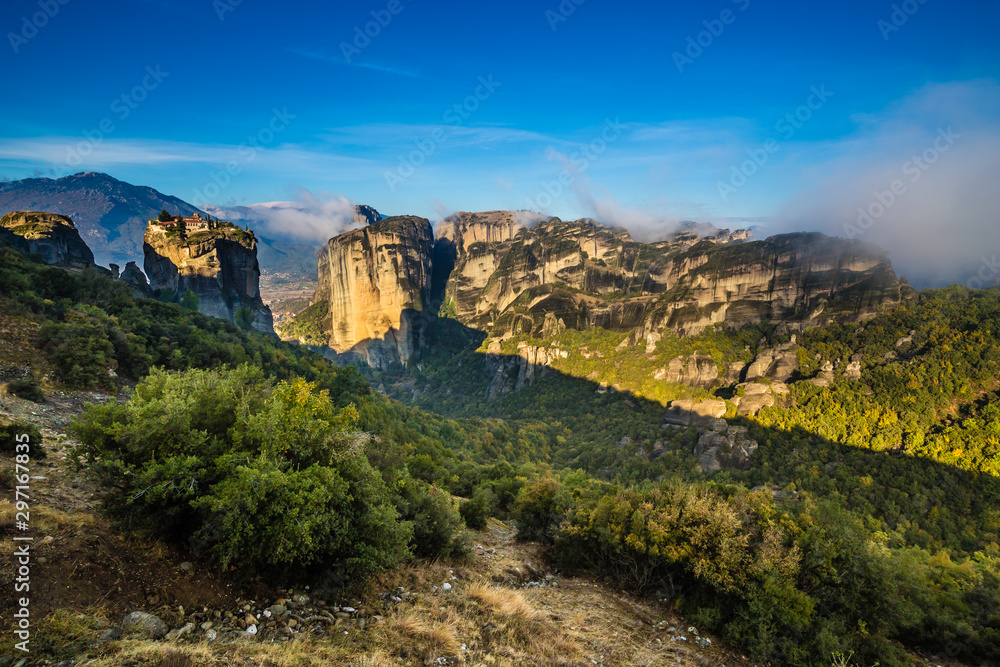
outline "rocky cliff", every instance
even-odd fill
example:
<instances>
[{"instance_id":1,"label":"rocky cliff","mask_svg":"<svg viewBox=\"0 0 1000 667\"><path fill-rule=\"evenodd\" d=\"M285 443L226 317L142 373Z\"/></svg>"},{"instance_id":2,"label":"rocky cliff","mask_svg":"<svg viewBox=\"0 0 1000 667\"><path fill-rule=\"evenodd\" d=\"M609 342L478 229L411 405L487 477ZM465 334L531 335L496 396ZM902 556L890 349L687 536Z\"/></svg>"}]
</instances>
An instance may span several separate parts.
<instances>
[{"instance_id":1,"label":"rocky cliff","mask_svg":"<svg viewBox=\"0 0 1000 667\"><path fill-rule=\"evenodd\" d=\"M435 280L460 321L497 337L524 334L546 338L554 329L600 327L621 331L634 331L636 341L667 330L683 335L695 334L718 322L735 327L766 320L787 324L792 329L829 322L865 319L884 304L899 301L901 288L886 254L875 246L813 234L788 234L753 242L747 230L701 230L690 223L661 242L636 243L626 230L608 227L592 220L564 221L554 218L528 228L521 227L508 212L483 214L459 213L442 225L435 248Z\"/></svg>"},{"instance_id":2,"label":"rocky cliff","mask_svg":"<svg viewBox=\"0 0 1000 667\"><path fill-rule=\"evenodd\" d=\"M748 230L722 230L706 224L686 223L659 242L636 242L627 231L591 220L563 221L554 217L526 227L513 211L490 211L477 213L459 212L438 223L435 241L427 220L407 216L384 219L331 239L318 255L319 287L312 300L324 314L320 327L333 351L362 353L373 366L382 367L394 359L407 361L420 345L423 314L450 316L498 341L522 334L544 340L569 329L596 328L632 332L628 343L652 349L665 332L691 336L718 322L735 328L767 319L794 330L835 321L862 321L886 304L899 302L903 290L885 253L872 245L815 234L787 234L755 242ZM663 370L664 376L693 376L693 384L710 385L716 376L707 359L682 360Z\"/></svg>"},{"instance_id":3,"label":"rocky cliff","mask_svg":"<svg viewBox=\"0 0 1000 667\"><path fill-rule=\"evenodd\" d=\"M499 257L509 248L512 241L524 229L509 211L492 211L481 213L458 212L437 225L433 256L434 268L434 293L437 300L451 302L461 320L474 320L479 314L479 298L490 278L496 271Z\"/></svg>"},{"instance_id":4,"label":"rocky cliff","mask_svg":"<svg viewBox=\"0 0 1000 667\"><path fill-rule=\"evenodd\" d=\"M18 211L5 214L0 221L0 226L16 237L15 246L25 251L39 254L46 263L69 268L82 268L94 265L94 255L82 239L72 220L67 216L54 213L31 211Z\"/></svg>"},{"instance_id":5,"label":"rocky cliff","mask_svg":"<svg viewBox=\"0 0 1000 667\"><path fill-rule=\"evenodd\" d=\"M432 235L431 225L426 219L410 216L399 216L379 220L362 228L344 233L330 240L318 253L319 284L311 304L325 304L321 327L328 338L329 347L338 353L352 352L364 356L374 367L383 367L395 360L407 361L421 345L422 325L430 301Z\"/></svg>"},{"instance_id":6,"label":"rocky cliff","mask_svg":"<svg viewBox=\"0 0 1000 667\"><path fill-rule=\"evenodd\" d=\"M698 333L709 325L721 322L735 327L762 321L782 323L792 330L838 321L860 321L874 314L883 305L898 302L905 288L899 283L887 254L877 247L857 241L827 237L817 233L797 233L771 237L763 241L724 246L702 242L665 262L655 280L666 289L644 312L638 335L667 328L682 334Z\"/></svg>"},{"instance_id":7,"label":"rocky cliff","mask_svg":"<svg viewBox=\"0 0 1000 667\"><path fill-rule=\"evenodd\" d=\"M259 269L256 250L256 240L252 233L233 227L197 232L187 236L176 234L171 236L155 227L148 227L144 237L144 270L149 279L149 287L154 293L164 289L179 299L189 290L197 296L199 312L274 335L271 311L264 305L259 292ZM133 271L130 279L139 280Z\"/></svg>"}]
</instances>

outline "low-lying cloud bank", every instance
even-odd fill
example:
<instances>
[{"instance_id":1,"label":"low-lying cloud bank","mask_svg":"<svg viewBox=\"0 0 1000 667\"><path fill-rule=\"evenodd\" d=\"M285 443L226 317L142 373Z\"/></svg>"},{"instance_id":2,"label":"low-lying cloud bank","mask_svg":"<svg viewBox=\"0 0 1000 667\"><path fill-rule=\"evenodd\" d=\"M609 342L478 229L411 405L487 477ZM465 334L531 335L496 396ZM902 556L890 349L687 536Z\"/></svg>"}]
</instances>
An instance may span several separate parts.
<instances>
[{"instance_id":1,"label":"low-lying cloud bank","mask_svg":"<svg viewBox=\"0 0 1000 667\"><path fill-rule=\"evenodd\" d=\"M258 203L245 206L204 206L205 211L222 219L248 224L265 237L290 242L319 245L336 235L364 225L355 221L355 202L341 194L335 195L326 191L314 193L305 188L298 188L293 201L282 201Z\"/></svg>"},{"instance_id":2,"label":"low-lying cloud bank","mask_svg":"<svg viewBox=\"0 0 1000 667\"><path fill-rule=\"evenodd\" d=\"M899 274L907 276L915 286L922 287L959 283L979 288L1000 283L1000 182L1000 87L994 81L929 85L878 118L866 117L854 138L840 146L839 155L824 167L814 186L791 197L768 231L814 229L832 235L859 238L887 249Z\"/></svg>"}]
</instances>

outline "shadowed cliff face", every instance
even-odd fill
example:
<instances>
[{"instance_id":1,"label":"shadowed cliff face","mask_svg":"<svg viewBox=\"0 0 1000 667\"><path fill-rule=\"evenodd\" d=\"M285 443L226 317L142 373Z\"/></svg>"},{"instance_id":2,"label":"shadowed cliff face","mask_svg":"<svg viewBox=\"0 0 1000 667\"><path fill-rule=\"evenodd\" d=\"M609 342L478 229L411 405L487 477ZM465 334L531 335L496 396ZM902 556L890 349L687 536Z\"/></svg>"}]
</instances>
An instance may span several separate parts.
<instances>
[{"instance_id":1,"label":"shadowed cliff face","mask_svg":"<svg viewBox=\"0 0 1000 667\"><path fill-rule=\"evenodd\" d=\"M94 255L81 238L79 233L73 222L68 216L52 213L33 211L21 211L6 214L0 221L0 226L7 230L20 239L15 241L16 246L31 253L38 253L46 263L66 267L75 267L82 268L94 265Z\"/></svg>"},{"instance_id":2,"label":"shadowed cliff face","mask_svg":"<svg viewBox=\"0 0 1000 667\"><path fill-rule=\"evenodd\" d=\"M256 252L256 241L252 236L236 228L197 232L186 238L179 236L168 238L164 232L149 227L144 236L144 269L150 281L150 288L154 293L164 288L179 298L189 290L198 297L198 311L206 315L236 322L238 309L245 308L253 312L252 329L274 335L272 313L262 302L259 291L260 272Z\"/></svg>"},{"instance_id":3,"label":"shadowed cliff face","mask_svg":"<svg viewBox=\"0 0 1000 667\"><path fill-rule=\"evenodd\" d=\"M327 303L321 326L328 336L330 348L339 353L351 351L363 354L372 365L382 366L396 359L406 362L420 346L422 323L430 300L432 232L427 219L409 216L399 216L384 219L333 238L318 253L319 285L311 303Z\"/></svg>"}]
</instances>

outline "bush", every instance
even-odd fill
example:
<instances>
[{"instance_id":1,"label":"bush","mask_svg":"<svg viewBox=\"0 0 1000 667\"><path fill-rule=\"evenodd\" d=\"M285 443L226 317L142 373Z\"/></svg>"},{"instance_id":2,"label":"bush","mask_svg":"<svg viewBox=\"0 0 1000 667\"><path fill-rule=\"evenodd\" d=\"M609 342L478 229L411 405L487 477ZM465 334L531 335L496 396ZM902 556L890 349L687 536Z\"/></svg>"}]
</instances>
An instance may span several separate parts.
<instances>
[{"instance_id":1,"label":"bush","mask_svg":"<svg viewBox=\"0 0 1000 667\"><path fill-rule=\"evenodd\" d=\"M241 329L248 331L252 330L252 325L255 319L255 314L253 310L244 306L239 306L234 313L234 323Z\"/></svg>"},{"instance_id":2,"label":"bush","mask_svg":"<svg viewBox=\"0 0 1000 667\"><path fill-rule=\"evenodd\" d=\"M8 384L8 392L21 398L27 400L37 403L45 403L45 396L37 381L32 375L28 377L19 379L13 381Z\"/></svg>"},{"instance_id":3,"label":"bush","mask_svg":"<svg viewBox=\"0 0 1000 667\"><path fill-rule=\"evenodd\" d=\"M402 519L410 523L412 528L411 549L415 556L429 558L465 555L466 546L462 532L462 518L455 509L450 494L438 488L412 478L406 478L397 506Z\"/></svg>"},{"instance_id":4,"label":"bush","mask_svg":"<svg viewBox=\"0 0 1000 667\"><path fill-rule=\"evenodd\" d=\"M358 415L352 406L335 409L326 392L301 379L273 383L259 369L244 365L234 370L191 371L175 374L156 370L137 386L129 402L90 406L70 430L82 443L80 451L101 488L101 496L108 511L130 525L149 528L169 538L185 540L210 553L221 568L272 575L304 568L314 572L332 567L339 578L357 578L395 562L406 553L406 529L399 523L384 482L363 454L365 435L349 432Z\"/></svg>"},{"instance_id":5,"label":"bush","mask_svg":"<svg viewBox=\"0 0 1000 667\"><path fill-rule=\"evenodd\" d=\"M559 481L552 478L542 478L523 488L514 505L513 517L517 525L517 538L524 540L535 540L550 544L553 539L552 530L569 506L569 499L562 493Z\"/></svg>"},{"instance_id":6,"label":"bush","mask_svg":"<svg viewBox=\"0 0 1000 667\"><path fill-rule=\"evenodd\" d=\"M475 489L470 500L462 503L458 509L467 527L477 530L482 530L486 528L488 518L495 514L497 507L497 500L496 496L489 487L480 486Z\"/></svg>"},{"instance_id":7,"label":"bush","mask_svg":"<svg viewBox=\"0 0 1000 667\"><path fill-rule=\"evenodd\" d=\"M112 391L116 385L109 372L116 367L115 348L108 336L109 317L101 310L89 306L83 306L67 314L65 323L46 322L39 330L39 340L42 349L56 368L56 376L67 386L73 388L89 388L95 386Z\"/></svg>"},{"instance_id":8,"label":"bush","mask_svg":"<svg viewBox=\"0 0 1000 667\"><path fill-rule=\"evenodd\" d=\"M16 445L26 441L22 438L18 441L17 436L28 434L29 454L31 459L45 458L45 451L42 446L42 435L39 428L30 422L20 420L8 421L3 419L0 423L0 452L7 454L12 454L16 452Z\"/></svg>"},{"instance_id":9,"label":"bush","mask_svg":"<svg viewBox=\"0 0 1000 667\"><path fill-rule=\"evenodd\" d=\"M190 290L186 290L180 297L179 302L182 308L192 311L198 311L200 306L200 300L196 293Z\"/></svg>"}]
</instances>

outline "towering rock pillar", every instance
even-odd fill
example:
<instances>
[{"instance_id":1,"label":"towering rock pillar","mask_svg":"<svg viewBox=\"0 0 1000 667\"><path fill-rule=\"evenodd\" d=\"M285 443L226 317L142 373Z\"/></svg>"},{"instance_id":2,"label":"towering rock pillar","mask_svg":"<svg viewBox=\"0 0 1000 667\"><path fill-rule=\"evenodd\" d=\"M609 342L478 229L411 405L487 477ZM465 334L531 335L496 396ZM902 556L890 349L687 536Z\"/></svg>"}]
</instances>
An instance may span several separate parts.
<instances>
[{"instance_id":1,"label":"towering rock pillar","mask_svg":"<svg viewBox=\"0 0 1000 667\"><path fill-rule=\"evenodd\" d=\"M372 366L383 367L395 360L405 363L420 347L423 321L430 297L432 232L429 220L412 216L397 216L383 219L330 239L318 254L319 285L311 303L326 303L322 326L332 349L339 353L354 352L365 356Z\"/></svg>"},{"instance_id":2,"label":"towering rock pillar","mask_svg":"<svg viewBox=\"0 0 1000 667\"><path fill-rule=\"evenodd\" d=\"M199 231L186 236L165 231L161 227L150 225L144 236L144 269L150 281L149 286L153 293L165 289L179 299L189 290L198 297L198 310L203 314L231 321L258 331L274 335L272 314L261 298L259 290L260 271L257 259L256 239L252 233L222 222L221 228Z\"/></svg>"}]
</instances>

